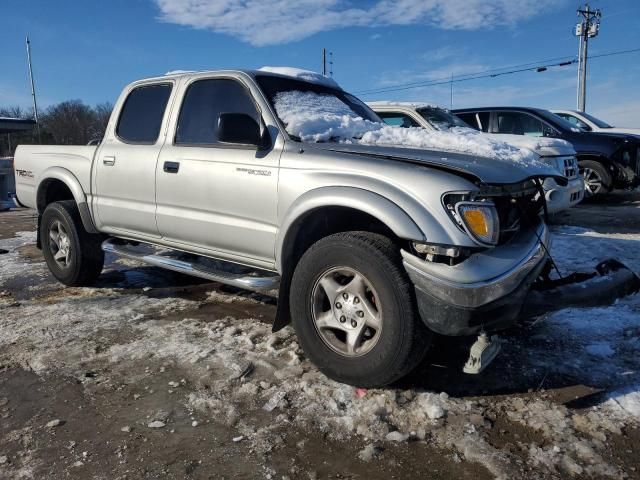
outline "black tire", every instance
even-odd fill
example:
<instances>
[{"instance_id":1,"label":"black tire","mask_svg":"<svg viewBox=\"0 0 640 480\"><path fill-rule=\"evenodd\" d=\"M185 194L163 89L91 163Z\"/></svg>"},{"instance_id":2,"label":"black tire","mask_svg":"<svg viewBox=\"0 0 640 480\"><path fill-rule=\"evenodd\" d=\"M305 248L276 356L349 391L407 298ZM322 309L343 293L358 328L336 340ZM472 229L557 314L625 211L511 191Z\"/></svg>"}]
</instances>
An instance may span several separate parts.
<instances>
[{"instance_id":1,"label":"black tire","mask_svg":"<svg viewBox=\"0 0 640 480\"><path fill-rule=\"evenodd\" d=\"M300 343L307 356L327 376L340 382L363 387L375 387L387 385L405 376L423 359L430 342L431 334L417 314L414 288L402 265L399 249L388 237L367 232L346 232L325 237L310 247L301 258L295 269L292 281L290 299L293 324ZM382 327L376 343L365 354L358 356L345 356L333 350L323 339L315 323L313 311L315 287L324 274L332 269L346 267L359 272L369 281L379 298Z\"/></svg>"},{"instance_id":2,"label":"black tire","mask_svg":"<svg viewBox=\"0 0 640 480\"><path fill-rule=\"evenodd\" d=\"M585 182L585 198L592 198L601 194L610 192L613 188L613 180L611 174L602 163L592 160L583 160L579 162L579 167L583 175ZM597 184L601 185L598 188Z\"/></svg>"},{"instance_id":3,"label":"black tire","mask_svg":"<svg viewBox=\"0 0 640 480\"><path fill-rule=\"evenodd\" d=\"M104 263L104 253L101 248L102 234L90 234L84 229L76 203L71 200L55 202L48 205L43 213L40 225L40 236L42 244L42 250L47 264L54 277L63 284L69 286L88 286L94 283L102 271ZM68 241L69 248L68 261L64 264L54 258L54 251L59 250L57 245L52 239L50 235L52 228L57 231L58 226L57 222L62 225Z\"/></svg>"}]
</instances>

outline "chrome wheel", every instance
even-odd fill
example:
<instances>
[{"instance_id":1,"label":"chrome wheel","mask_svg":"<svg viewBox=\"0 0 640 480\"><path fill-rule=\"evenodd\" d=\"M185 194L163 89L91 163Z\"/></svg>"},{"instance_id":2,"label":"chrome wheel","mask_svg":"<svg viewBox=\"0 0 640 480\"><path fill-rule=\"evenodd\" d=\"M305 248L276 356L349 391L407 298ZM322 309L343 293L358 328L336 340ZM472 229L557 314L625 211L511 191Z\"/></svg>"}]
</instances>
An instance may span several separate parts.
<instances>
[{"instance_id":1,"label":"chrome wheel","mask_svg":"<svg viewBox=\"0 0 640 480\"><path fill-rule=\"evenodd\" d=\"M379 298L368 279L358 271L347 267L337 267L324 272L315 284L312 293L312 315L315 327L324 343L331 349L340 354L351 357L364 355L374 347L380 337L383 323Z\"/></svg>"},{"instance_id":2,"label":"chrome wheel","mask_svg":"<svg viewBox=\"0 0 640 480\"><path fill-rule=\"evenodd\" d=\"M582 169L585 186L585 192L587 196L592 196L597 194L601 192L603 188L603 180L600 175L596 170L586 167Z\"/></svg>"},{"instance_id":3,"label":"chrome wheel","mask_svg":"<svg viewBox=\"0 0 640 480\"><path fill-rule=\"evenodd\" d=\"M62 268L66 268L70 264L71 242L68 234L61 222L59 220L55 220L51 225L49 229L49 247L54 259Z\"/></svg>"}]
</instances>

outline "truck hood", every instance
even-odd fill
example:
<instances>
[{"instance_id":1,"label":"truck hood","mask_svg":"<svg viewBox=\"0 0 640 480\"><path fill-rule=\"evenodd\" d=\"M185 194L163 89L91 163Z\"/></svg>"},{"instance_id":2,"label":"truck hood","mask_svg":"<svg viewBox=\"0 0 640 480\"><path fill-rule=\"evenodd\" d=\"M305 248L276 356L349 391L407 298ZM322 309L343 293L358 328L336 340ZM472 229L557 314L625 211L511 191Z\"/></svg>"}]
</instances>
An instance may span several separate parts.
<instances>
[{"instance_id":1,"label":"truck hood","mask_svg":"<svg viewBox=\"0 0 640 480\"><path fill-rule=\"evenodd\" d=\"M567 179L563 176L553 167L540 162L530 165L522 162L450 152L446 152L393 146L367 145L328 142L324 143L306 144L305 148L311 148L324 151L394 160L425 166L473 177L482 183L489 185L500 185L515 184L536 178L555 178L560 185L567 185Z\"/></svg>"},{"instance_id":2,"label":"truck hood","mask_svg":"<svg viewBox=\"0 0 640 480\"><path fill-rule=\"evenodd\" d=\"M576 153L570 142L560 139L545 137L531 137L523 135L503 134L491 134L493 137L515 146L529 150L542 157L551 156L574 156Z\"/></svg>"}]
</instances>

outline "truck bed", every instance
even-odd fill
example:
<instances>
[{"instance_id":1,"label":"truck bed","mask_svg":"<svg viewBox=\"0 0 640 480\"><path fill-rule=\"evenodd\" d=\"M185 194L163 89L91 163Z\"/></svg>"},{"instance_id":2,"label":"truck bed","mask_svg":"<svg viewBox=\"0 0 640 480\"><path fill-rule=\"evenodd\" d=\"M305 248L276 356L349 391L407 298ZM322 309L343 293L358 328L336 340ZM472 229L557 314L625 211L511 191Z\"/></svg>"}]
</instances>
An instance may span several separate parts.
<instances>
[{"instance_id":1,"label":"truck bed","mask_svg":"<svg viewBox=\"0 0 640 480\"><path fill-rule=\"evenodd\" d=\"M83 191L88 195L91 190L91 169L93 158L98 146L64 146L42 145L20 145L16 150L14 163L16 174L16 193L18 201L24 206L36 208L37 187L44 176L51 177L52 175L44 175L45 172L54 169L61 175L72 175L79 183Z\"/></svg>"}]
</instances>

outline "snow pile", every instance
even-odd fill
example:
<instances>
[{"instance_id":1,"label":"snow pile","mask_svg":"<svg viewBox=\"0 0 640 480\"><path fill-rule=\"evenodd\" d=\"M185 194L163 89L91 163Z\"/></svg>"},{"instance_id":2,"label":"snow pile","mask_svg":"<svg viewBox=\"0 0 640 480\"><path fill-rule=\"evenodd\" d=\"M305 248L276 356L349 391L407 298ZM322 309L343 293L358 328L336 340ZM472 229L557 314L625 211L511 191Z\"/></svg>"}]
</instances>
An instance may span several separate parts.
<instances>
[{"instance_id":1,"label":"snow pile","mask_svg":"<svg viewBox=\"0 0 640 480\"><path fill-rule=\"evenodd\" d=\"M340 85L331 78L312 71L290 67L280 67L264 66L259 69L260 71L278 74L313 83L319 84L333 88L340 89Z\"/></svg>"},{"instance_id":2,"label":"snow pile","mask_svg":"<svg viewBox=\"0 0 640 480\"><path fill-rule=\"evenodd\" d=\"M467 154L507 161L532 169L548 170L548 166L540 161L532 152L495 139L469 128L454 128L448 131L431 132L419 127L403 128L389 126L385 124L364 119L359 116L337 97L333 95L298 91L285 91L276 95L274 102L277 113L286 126L288 132L306 142L319 142L335 140L339 142L427 149Z\"/></svg>"}]
</instances>

